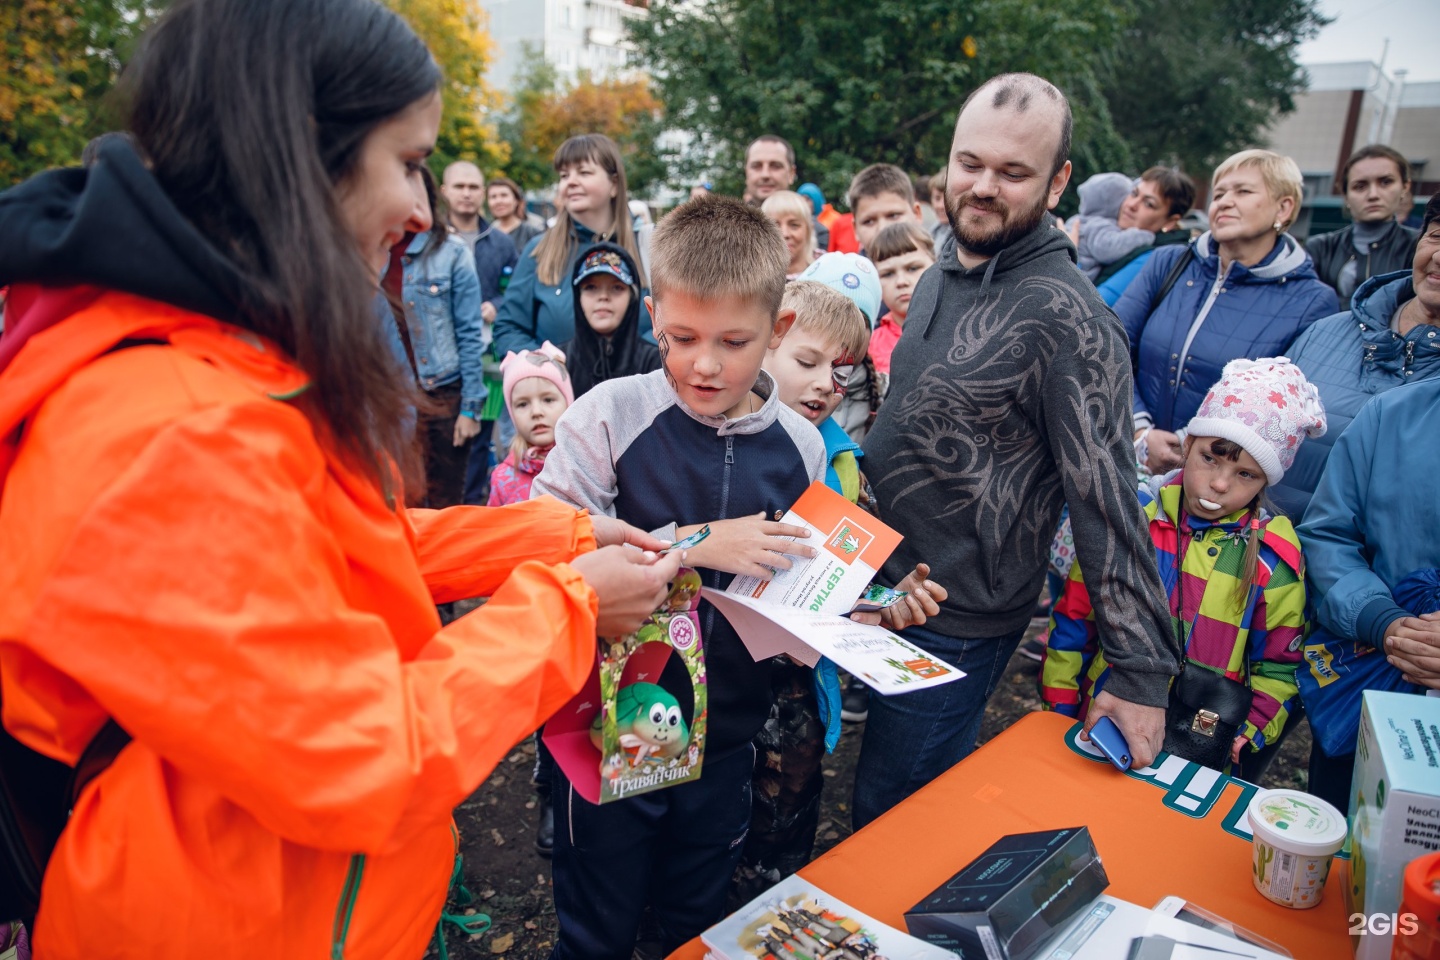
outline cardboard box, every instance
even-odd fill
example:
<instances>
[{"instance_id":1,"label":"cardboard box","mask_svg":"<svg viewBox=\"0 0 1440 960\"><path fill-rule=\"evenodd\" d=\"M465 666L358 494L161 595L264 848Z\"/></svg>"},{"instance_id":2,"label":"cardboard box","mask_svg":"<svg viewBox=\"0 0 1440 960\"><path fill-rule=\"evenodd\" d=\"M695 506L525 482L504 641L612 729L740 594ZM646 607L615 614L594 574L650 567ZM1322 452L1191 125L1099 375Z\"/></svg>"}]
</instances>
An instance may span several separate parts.
<instances>
[{"instance_id":1,"label":"cardboard box","mask_svg":"<svg viewBox=\"0 0 1440 960\"><path fill-rule=\"evenodd\" d=\"M961 954L967 960L1029 960L1054 935L1063 929L1108 887L1108 878L1086 827L1005 836L904 915L910 935Z\"/></svg>"},{"instance_id":2,"label":"cardboard box","mask_svg":"<svg viewBox=\"0 0 1440 960\"><path fill-rule=\"evenodd\" d=\"M542 738L560 767L580 795L591 803L603 804L693 780L701 776L707 723L707 687L698 613L702 580L696 572L682 567L663 606L634 634L614 640L601 640L597 666L580 692L546 724Z\"/></svg>"},{"instance_id":3,"label":"cardboard box","mask_svg":"<svg viewBox=\"0 0 1440 960\"><path fill-rule=\"evenodd\" d=\"M1351 856L1350 882L1345 889L1347 915L1362 914L1364 921L1351 927L1365 932L1351 934L1357 960L1380 960L1391 956L1394 922L1369 923L1370 917L1392 918L1399 911L1403 868L1414 858L1440 849L1440 698L1372 690L1364 692L1349 813Z\"/></svg>"}]
</instances>

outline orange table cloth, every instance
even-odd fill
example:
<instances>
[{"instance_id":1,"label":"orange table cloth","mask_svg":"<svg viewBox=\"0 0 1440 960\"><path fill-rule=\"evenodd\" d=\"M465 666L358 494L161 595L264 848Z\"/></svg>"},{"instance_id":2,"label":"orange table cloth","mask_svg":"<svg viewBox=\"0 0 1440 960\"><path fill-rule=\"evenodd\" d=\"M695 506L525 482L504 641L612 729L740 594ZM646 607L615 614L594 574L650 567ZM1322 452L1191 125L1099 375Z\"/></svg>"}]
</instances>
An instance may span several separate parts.
<instances>
[{"instance_id":1,"label":"orange table cloth","mask_svg":"<svg viewBox=\"0 0 1440 960\"><path fill-rule=\"evenodd\" d=\"M1251 880L1251 844L1245 831L1244 811L1256 787L1173 757L1150 775L1121 774L1076 738L1080 725L1054 713L1034 713L1024 718L916 794L799 872L810 882L881 921L904 931L903 913L1004 835L1087 825L1111 882L1105 893L1149 908L1167 896L1180 896L1280 944L1301 960L1349 960L1351 956L1342 890L1348 879L1347 862L1336 860L1319 907L1296 911L1270 902L1256 891ZM706 949L698 938L671 955L671 960L702 960Z\"/></svg>"}]
</instances>

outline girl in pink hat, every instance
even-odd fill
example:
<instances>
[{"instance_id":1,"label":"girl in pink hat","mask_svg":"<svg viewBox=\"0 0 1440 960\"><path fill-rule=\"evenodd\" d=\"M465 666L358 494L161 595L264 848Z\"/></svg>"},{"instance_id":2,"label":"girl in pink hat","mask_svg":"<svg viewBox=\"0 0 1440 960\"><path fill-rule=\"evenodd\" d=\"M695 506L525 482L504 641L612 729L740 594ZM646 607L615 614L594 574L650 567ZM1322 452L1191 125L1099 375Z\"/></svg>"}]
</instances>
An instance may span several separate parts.
<instances>
[{"instance_id":1,"label":"girl in pink hat","mask_svg":"<svg viewBox=\"0 0 1440 960\"><path fill-rule=\"evenodd\" d=\"M515 427L515 436L509 453L492 475L488 506L498 506L528 500L534 479L544 466L545 457L553 447L557 420L575 399L564 353L548 340L537 349L509 353L501 363L504 399Z\"/></svg>"}]
</instances>

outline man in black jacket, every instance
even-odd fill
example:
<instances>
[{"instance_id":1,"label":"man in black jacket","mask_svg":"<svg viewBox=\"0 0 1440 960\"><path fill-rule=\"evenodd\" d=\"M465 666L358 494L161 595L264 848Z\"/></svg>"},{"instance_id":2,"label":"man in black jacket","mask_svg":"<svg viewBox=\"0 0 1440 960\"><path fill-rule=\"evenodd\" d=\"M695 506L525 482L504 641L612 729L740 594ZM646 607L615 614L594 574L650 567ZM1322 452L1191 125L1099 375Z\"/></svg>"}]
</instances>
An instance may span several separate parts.
<instances>
[{"instance_id":1,"label":"man in black jacket","mask_svg":"<svg viewBox=\"0 0 1440 960\"><path fill-rule=\"evenodd\" d=\"M1137 766L1146 765L1161 749L1169 681L1179 667L1179 652L1136 489L1131 423L1132 382L1126 333L1075 264L1075 250L1049 215L1069 181L1070 109L1062 93L1046 80L1025 73L994 77L970 96L959 113L946 181L946 212L955 236L917 285L904 331L893 355L890 391L865 446L865 465L883 517L905 537L884 570L893 584L919 561L928 562L950 593L938 616L908 632L917 644L968 673L961 681L896 697L872 698L856 779L854 818L858 829L972 751L985 705L1027 626L1044 581L1051 537L1066 503L1111 673L1088 713L1087 724L1107 715L1122 729Z\"/></svg>"},{"instance_id":2,"label":"man in black jacket","mask_svg":"<svg viewBox=\"0 0 1440 960\"><path fill-rule=\"evenodd\" d=\"M518 253L514 243L509 236L484 219L480 212L485 201L485 180L478 167L466 161L457 161L446 167L442 177L441 192L449 206L450 220L456 234L471 247L481 285L482 319L487 326L492 323L505 293L501 278L508 278L518 260Z\"/></svg>"},{"instance_id":3,"label":"man in black jacket","mask_svg":"<svg viewBox=\"0 0 1440 960\"><path fill-rule=\"evenodd\" d=\"M1411 184L1408 161L1395 149L1382 145L1368 145L1356 151L1347 161L1341 174L1345 205L1354 221L1350 226L1309 239L1305 245L1320 278L1335 289L1339 297L1341 310L1348 310L1353 292L1370 277L1409 268L1418 233L1397 222L1397 215L1403 214L1409 206Z\"/></svg>"}]
</instances>

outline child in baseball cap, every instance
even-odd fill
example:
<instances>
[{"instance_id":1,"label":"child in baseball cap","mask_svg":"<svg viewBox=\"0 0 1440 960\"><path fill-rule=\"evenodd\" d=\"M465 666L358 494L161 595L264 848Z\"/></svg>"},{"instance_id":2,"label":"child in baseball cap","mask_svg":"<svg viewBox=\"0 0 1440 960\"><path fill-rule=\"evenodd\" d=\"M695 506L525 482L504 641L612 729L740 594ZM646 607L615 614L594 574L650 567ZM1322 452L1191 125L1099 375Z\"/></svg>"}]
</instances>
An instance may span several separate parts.
<instances>
[{"instance_id":1,"label":"child in baseball cap","mask_svg":"<svg viewBox=\"0 0 1440 960\"><path fill-rule=\"evenodd\" d=\"M577 398L606 380L654 371L661 367L658 347L641 339L642 307L642 298L634 262L626 249L614 243L596 243L578 259L574 268L573 294L577 321L574 338L561 346L567 358L574 394Z\"/></svg>"},{"instance_id":2,"label":"child in baseball cap","mask_svg":"<svg viewBox=\"0 0 1440 960\"><path fill-rule=\"evenodd\" d=\"M827 253L816 260L798 279L816 281L848 297L859 307L867 326L867 331L874 331L882 306L882 290L875 266L867 257L851 253ZM848 380L843 400L832 416L835 421L856 444L862 443L873 421L883 394L883 388L872 361L867 355L857 364Z\"/></svg>"}]
</instances>

